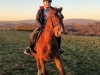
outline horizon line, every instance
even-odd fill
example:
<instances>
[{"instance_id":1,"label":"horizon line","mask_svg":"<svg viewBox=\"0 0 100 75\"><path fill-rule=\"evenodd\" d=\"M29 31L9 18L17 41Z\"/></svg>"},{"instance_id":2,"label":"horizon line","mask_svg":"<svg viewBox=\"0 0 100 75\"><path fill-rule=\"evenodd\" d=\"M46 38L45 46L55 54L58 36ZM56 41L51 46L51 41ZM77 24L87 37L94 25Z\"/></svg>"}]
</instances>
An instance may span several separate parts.
<instances>
[{"instance_id":1,"label":"horizon line","mask_svg":"<svg viewBox=\"0 0 100 75\"><path fill-rule=\"evenodd\" d=\"M95 20L100 21L100 19L95 19L83 18L67 18L63 20L72 19L79 19L90 20ZM35 19L29 18L31 19L25 19L13 20L0 20L1 21L18 21L29 20L37 20Z\"/></svg>"}]
</instances>

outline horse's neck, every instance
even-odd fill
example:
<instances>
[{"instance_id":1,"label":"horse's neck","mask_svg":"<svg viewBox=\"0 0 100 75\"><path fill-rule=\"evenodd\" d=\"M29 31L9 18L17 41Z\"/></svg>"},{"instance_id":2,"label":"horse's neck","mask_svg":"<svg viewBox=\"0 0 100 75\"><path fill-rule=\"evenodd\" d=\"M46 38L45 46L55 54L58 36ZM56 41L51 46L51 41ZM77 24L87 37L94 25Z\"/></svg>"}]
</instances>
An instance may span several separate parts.
<instances>
[{"instance_id":1,"label":"horse's neck","mask_svg":"<svg viewBox=\"0 0 100 75\"><path fill-rule=\"evenodd\" d=\"M52 29L51 25L48 24L45 28L44 31L46 36L52 37L54 35L53 28Z\"/></svg>"},{"instance_id":2,"label":"horse's neck","mask_svg":"<svg viewBox=\"0 0 100 75\"><path fill-rule=\"evenodd\" d=\"M51 18L48 18L46 22L46 24L45 29L50 30L54 31L53 30L52 23L51 21Z\"/></svg>"},{"instance_id":3,"label":"horse's neck","mask_svg":"<svg viewBox=\"0 0 100 75\"><path fill-rule=\"evenodd\" d=\"M47 36L46 39L51 39L52 39L52 38L54 35L52 24L51 20L49 18L46 23L46 25L44 31L44 36ZM48 37L49 38L47 38L47 37Z\"/></svg>"}]
</instances>

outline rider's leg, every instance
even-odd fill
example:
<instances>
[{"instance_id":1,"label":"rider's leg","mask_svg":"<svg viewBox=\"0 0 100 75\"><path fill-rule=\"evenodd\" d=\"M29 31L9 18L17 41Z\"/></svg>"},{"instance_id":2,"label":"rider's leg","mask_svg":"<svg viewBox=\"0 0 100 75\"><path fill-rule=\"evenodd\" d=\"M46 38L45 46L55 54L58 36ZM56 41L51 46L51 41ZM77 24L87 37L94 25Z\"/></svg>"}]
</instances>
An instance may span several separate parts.
<instances>
[{"instance_id":1,"label":"rider's leg","mask_svg":"<svg viewBox=\"0 0 100 75\"><path fill-rule=\"evenodd\" d=\"M65 53L64 52L63 48L61 48L61 37L56 37L56 38L58 45L59 49L61 54Z\"/></svg>"},{"instance_id":2,"label":"rider's leg","mask_svg":"<svg viewBox=\"0 0 100 75\"><path fill-rule=\"evenodd\" d=\"M34 52L34 47L37 35L38 35L39 31L38 32L39 28L36 28L32 33L30 36L29 41L29 45L32 51Z\"/></svg>"},{"instance_id":3,"label":"rider's leg","mask_svg":"<svg viewBox=\"0 0 100 75\"><path fill-rule=\"evenodd\" d=\"M35 44L37 36L38 36L39 31L43 30L42 29L42 27L37 27L32 33L29 38L29 47L26 48L24 52L25 54L30 55L30 51L33 51L31 52L36 53L36 51L34 49Z\"/></svg>"},{"instance_id":4,"label":"rider's leg","mask_svg":"<svg viewBox=\"0 0 100 75\"><path fill-rule=\"evenodd\" d=\"M25 51L24 49L24 54L29 55L30 55L31 51L34 53L36 53L36 51L34 49L35 42L34 44L35 40L35 36L38 34L36 34L38 31L38 26L31 34L29 38L29 47L26 47Z\"/></svg>"},{"instance_id":5,"label":"rider's leg","mask_svg":"<svg viewBox=\"0 0 100 75\"><path fill-rule=\"evenodd\" d=\"M41 35L39 33L42 29L42 27L37 27L30 36L29 40L29 44L32 51L33 50L35 45L36 39L38 39L38 37L36 36Z\"/></svg>"},{"instance_id":6,"label":"rider's leg","mask_svg":"<svg viewBox=\"0 0 100 75\"><path fill-rule=\"evenodd\" d=\"M60 44L61 46L61 37L56 37L56 39L58 44L59 50L61 48Z\"/></svg>"}]
</instances>

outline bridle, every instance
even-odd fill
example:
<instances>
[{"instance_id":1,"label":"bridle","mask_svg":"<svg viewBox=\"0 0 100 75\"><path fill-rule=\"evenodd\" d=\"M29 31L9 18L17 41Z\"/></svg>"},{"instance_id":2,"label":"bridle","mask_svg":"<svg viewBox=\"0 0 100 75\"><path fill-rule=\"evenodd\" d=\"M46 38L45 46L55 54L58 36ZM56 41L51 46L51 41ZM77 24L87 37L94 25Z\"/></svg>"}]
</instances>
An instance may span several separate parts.
<instances>
[{"instance_id":1,"label":"bridle","mask_svg":"<svg viewBox=\"0 0 100 75\"><path fill-rule=\"evenodd\" d=\"M57 23L58 22L53 22L51 14L50 16L52 25L53 28L59 24L59 22Z\"/></svg>"},{"instance_id":2,"label":"bridle","mask_svg":"<svg viewBox=\"0 0 100 75\"><path fill-rule=\"evenodd\" d=\"M50 30L49 28L49 30L45 29L44 30L51 32L53 32L51 31L53 30L55 26L56 26L61 22L53 22L52 15L48 15L50 16L51 24L52 22L52 30ZM55 31L57 31L56 29Z\"/></svg>"}]
</instances>

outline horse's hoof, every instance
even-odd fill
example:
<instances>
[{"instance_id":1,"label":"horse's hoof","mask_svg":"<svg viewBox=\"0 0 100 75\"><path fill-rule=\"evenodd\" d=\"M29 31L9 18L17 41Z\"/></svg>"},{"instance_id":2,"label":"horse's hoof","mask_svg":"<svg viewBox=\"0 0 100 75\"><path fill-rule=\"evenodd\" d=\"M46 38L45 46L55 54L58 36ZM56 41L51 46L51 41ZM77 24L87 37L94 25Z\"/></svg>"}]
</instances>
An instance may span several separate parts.
<instances>
[{"instance_id":1,"label":"horse's hoof","mask_svg":"<svg viewBox=\"0 0 100 75\"><path fill-rule=\"evenodd\" d=\"M60 54L64 54L66 52L64 51L60 51Z\"/></svg>"}]
</instances>

